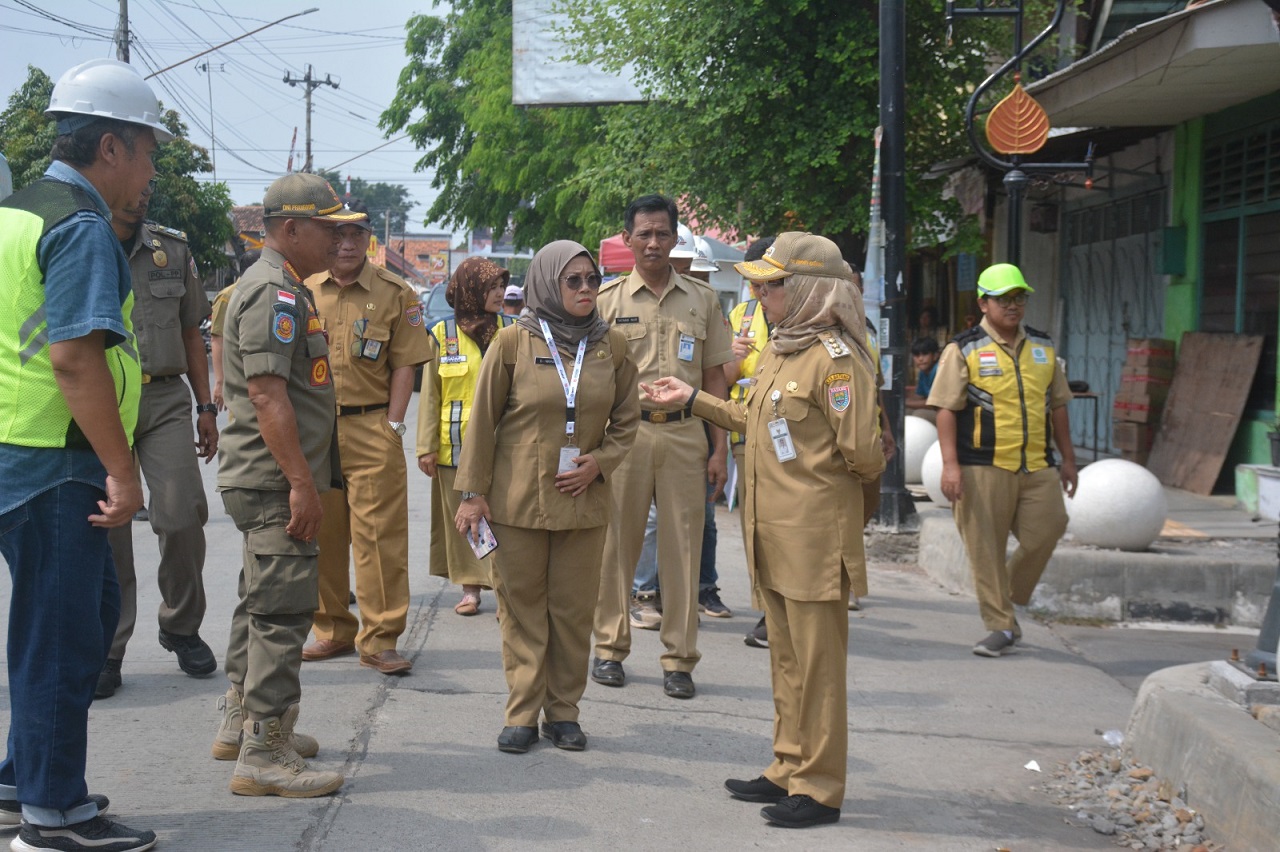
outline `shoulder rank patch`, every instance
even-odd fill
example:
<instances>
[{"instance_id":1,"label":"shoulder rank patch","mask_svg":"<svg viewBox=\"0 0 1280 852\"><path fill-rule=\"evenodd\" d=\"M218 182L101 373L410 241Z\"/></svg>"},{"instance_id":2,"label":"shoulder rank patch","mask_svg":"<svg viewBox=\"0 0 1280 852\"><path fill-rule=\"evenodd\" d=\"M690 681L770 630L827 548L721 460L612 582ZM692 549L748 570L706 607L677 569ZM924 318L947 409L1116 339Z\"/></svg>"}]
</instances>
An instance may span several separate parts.
<instances>
[{"instance_id":1,"label":"shoulder rank patch","mask_svg":"<svg viewBox=\"0 0 1280 852\"><path fill-rule=\"evenodd\" d=\"M180 230L161 225L154 225L153 230L179 240L186 242L188 238L185 232Z\"/></svg>"},{"instance_id":2,"label":"shoulder rank patch","mask_svg":"<svg viewBox=\"0 0 1280 852\"><path fill-rule=\"evenodd\" d=\"M189 254L189 273L193 279L198 279L199 277L197 266L193 256Z\"/></svg>"},{"instance_id":3,"label":"shoulder rank patch","mask_svg":"<svg viewBox=\"0 0 1280 852\"><path fill-rule=\"evenodd\" d=\"M827 376L825 380L827 387L829 405L833 411L842 412L848 408L850 403L850 374L838 373Z\"/></svg>"},{"instance_id":4,"label":"shoulder rank patch","mask_svg":"<svg viewBox=\"0 0 1280 852\"><path fill-rule=\"evenodd\" d=\"M406 319L410 325L416 327L421 326L423 322L422 311L420 303L415 302L405 309L405 315Z\"/></svg>"},{"instance_id":5,"label":"shoulder rank patch","mask_svg":"<svg viewBox=\"0 0 1280 852\"><path fill-rule=\"evenodd\" d=\"M284 344L288 344L292 343L296 335L296 325L293 316L289 313L285 311L275 311L272 326L272 332L274 337L280 342Z\"/></svg>"},{"instance_id":6,"label":"shoulder rank patch","mask_svg":"<svg viewBox=\"0 0 1280 852\"><path fill-rule=\"evenodd\" d=\"M819 338L822 342L831 358L834 359L850 355L851 351L848 345L840 338L828 331L819 333Z\"/></svg>"}]
</instances>

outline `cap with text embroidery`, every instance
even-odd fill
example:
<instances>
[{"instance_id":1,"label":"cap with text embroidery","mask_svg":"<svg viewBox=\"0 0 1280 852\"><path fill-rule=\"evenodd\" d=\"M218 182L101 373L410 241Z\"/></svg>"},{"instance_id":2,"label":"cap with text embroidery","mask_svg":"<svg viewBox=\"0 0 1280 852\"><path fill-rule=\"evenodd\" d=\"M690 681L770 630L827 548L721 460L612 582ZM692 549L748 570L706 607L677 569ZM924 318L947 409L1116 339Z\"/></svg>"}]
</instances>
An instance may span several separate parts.
<instances>
[{"instance_id":1,"label":"cap with text embroidery","mask_svg":"<svg viewBox=\"0 0 1280 852\"><path fill-rule=\"evenodd\" d=\"M760 260L735 263L735 268L742 276L754 281L772 281L799 274L852 280L850 268L845 262L836 244L826 237L805 232L785 232L779 235Z\"/></svg>"},{"instance_id":2,"label":"cap with text embroidery","mask_svg":"<svg viewBox=\"0 0 1280 852\"><path fill-rule=\"evenodd\" d=\"M267 189L263 203L263 218L308 218L331 222L360 224L368 219L367 214L348 211L329 183L318 175L298 172L288 174L274 181Z\"/></svg>"}]
</instances>

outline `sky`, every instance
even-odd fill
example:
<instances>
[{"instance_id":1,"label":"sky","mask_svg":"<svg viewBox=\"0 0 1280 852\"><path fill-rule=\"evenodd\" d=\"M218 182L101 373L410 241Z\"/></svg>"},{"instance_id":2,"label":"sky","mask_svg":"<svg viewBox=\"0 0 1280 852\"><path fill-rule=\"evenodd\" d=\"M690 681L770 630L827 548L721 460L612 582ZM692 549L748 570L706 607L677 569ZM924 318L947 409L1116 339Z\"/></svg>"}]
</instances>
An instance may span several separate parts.
<instances>
[{"instance_id":1,"label":"sky","mask_svg":"<svg viewBox=\"0 0 1280 852\"><path fill-rule=\"evenodd\" d=\"M404 25L413 14L446 14L448 5L433 6L431 0L372 0L362 3L327 0L128 0L132 39L131 62L145 75L175 63L183 63L149 81L166 107L176 109L188 127L188 138L215 153L218 180L226 183L235 204L259 203L269 182L285 172L295 126L297 136L294 170L302 168L305 130L304 88L283 83L286 74L300 79L310 62L316 79L328 77L340 87L320 86L313 91L312 140L314 166L370 181L404 184L417 205L409 216L409 231L438 230L438 223L422 224L426 209L435 196L430 173L413 170L421 154L406 137L389 141L376 123L394 96L404 60ZM119 0L0 0L0 93L5 101L27 79L27 65L36 65L56 81L66 69L91 58L115 57L114 33L119 14ZM189 62L188 57L277 19L316 6L318 11L280 23L248 38ZM210 133L210 85L212 89L212 139ZM211 73L195 68L209 62ZM212 173L197 178L213 181Z\"/></svg>"}]
</instances>

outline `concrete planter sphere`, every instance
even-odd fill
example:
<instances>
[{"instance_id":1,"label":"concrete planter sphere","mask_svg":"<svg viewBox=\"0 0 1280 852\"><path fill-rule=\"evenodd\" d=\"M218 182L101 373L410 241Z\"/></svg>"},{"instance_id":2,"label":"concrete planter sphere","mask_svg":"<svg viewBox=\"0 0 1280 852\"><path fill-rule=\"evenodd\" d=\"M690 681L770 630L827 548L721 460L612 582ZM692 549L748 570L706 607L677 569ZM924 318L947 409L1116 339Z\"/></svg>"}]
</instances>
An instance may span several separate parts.
<instances>
[{"instance_id":1,"label":"concrete planter sphere","mask_svg":"<svg viewBox=\"0 0 1280 852\"><path fill-rule=\"evenodd\" d=\"M1068 530L1078 543L1130 551L1145 551L1159 535L1164 525L1168 511L1167 498L1162 485L1155 475L1136 463L1119 459L1106 459L1086 466L1079 473L1076 496L1066 501L1069 520Z\"/></svg>"}]
</instances>

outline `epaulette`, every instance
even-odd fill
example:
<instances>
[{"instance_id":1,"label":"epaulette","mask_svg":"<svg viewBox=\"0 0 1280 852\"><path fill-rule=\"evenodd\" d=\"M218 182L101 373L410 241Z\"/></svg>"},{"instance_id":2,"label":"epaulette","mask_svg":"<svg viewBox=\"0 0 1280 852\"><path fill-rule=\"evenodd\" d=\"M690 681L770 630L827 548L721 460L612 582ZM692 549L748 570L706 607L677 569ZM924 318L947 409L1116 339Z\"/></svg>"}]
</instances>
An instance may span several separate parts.
<instances>
[{"instance_id":1,"label":"epaulette","mask_svg":"<svg viewBox=\"0 0 1280 852\"><path fill-rule=\"evenodd\" d=\"M153 231L184 242L188 242L188 238L185 232L165 226L149 221L144 222L148 228Z\"/></svg>"},{"instance_id":2,"label":"epaulette","mask_svg":"<svg viewBox=\"0 0 1280 852\"><path fill-rule=\"evenodd\" d=\"M397 285L412 292L416 295L416 291L402 278L384 267L373 264L375 275L389 282Z\"/></svg>"},{"instance_id":3,"label":"epaulette","mask_svg":"<svg viewBox=\"0 0 1280 852\"><path fill-rule=\"evenodd\" d=\"M1051 345L1052 343L1052 339L1047 333L1031 327L1024 324L1023 328L1027 338L1030 339L1037 339Z\"/></svg>"},{"instance_id":4,"label":"epaulette","mask_svg":"<svg viewBox=\"0 0 1280 852\"><path fill-rule=\"evenodd\" d=\"M687 274L680 273L680 277L685 281L703 288L713 290L708 283Z\"/></svg>"},{"instance_id":5,"label":"epaulette","mask_svg":"<svg viewBox=\"0 0 1280 852\"><path fill-rule=\"evenodd\" d=\"M601 292L607 291L616 287L623 281L628 280L629 275L620 275L612 279L604 282L601 287Z\"/></svg>"},{"instance_id":6,"label":"epaulette","mask_svg":"<svg viewBox=\"0 0 1280 852\"><path fill-rule=\"evenodd\" d=\"M851 355L852 351L848 344L838 336L829 331L819 332L818 337L825 347L828 353L833 360Z\"/></svg>"},{"instance_id":7,"label":"epaulette","mask_svg":"<svg viewBox=\"0 0 1280 852\"><path fill-rule=\"evenodd\" d=\"M956 334L951 341L955 343L962 349L969 343L987 336L986 331L979 325L975 325Z\"/></svg>"}]
</instances>

